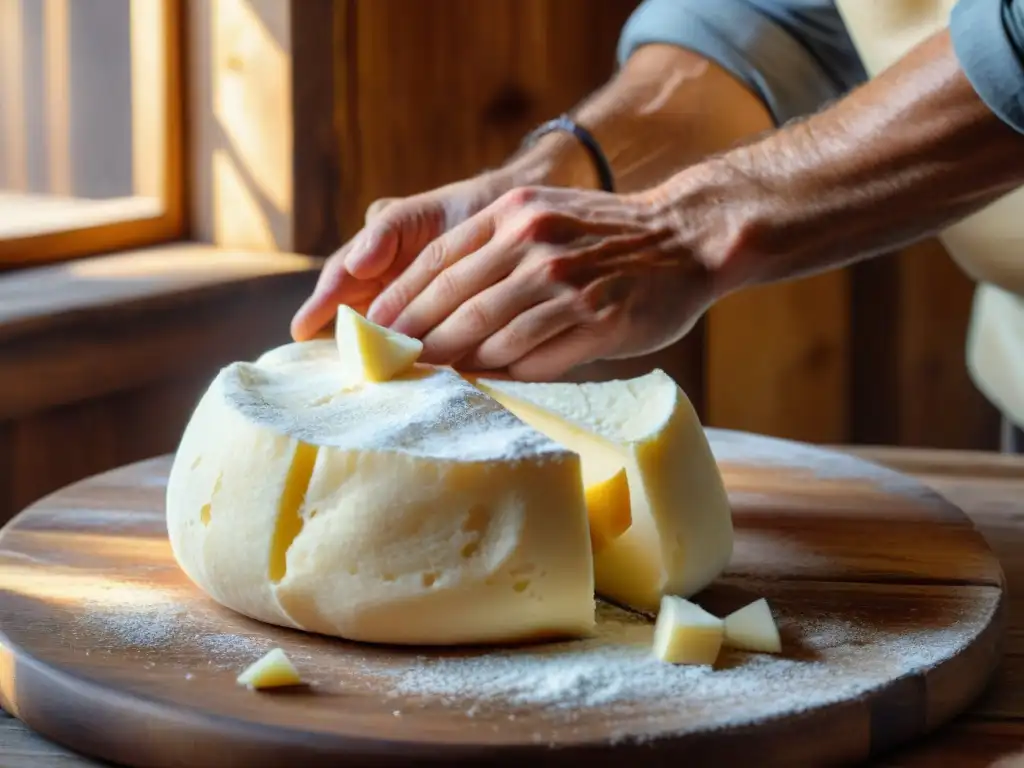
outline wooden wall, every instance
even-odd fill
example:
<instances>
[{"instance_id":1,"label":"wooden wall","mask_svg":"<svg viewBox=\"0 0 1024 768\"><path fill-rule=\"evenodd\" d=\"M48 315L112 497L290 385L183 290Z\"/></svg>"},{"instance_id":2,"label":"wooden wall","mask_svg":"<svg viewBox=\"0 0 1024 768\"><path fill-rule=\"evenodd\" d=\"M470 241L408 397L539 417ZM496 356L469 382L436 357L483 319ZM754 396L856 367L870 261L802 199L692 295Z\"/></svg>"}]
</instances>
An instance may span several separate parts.
<instances>
[{"instance_id":1,"label":"wooden wall","mask_svg":"<svg viewBox=\"0 0 1024 768\"><path fill-rule=\"evenodd\" d=\"M966 377L964 346L972 286L935 242L929 242L889 258L837 272L736 294L714 308L687 340L652 358L590 366L572 379L635 375L659 364L681 382L709 424L816 442L859 442L965 448L996 447L999 419ZM578 102L613 73L615 40L637 0L432 0L428 4L395 0L337 0L334 25L334 98L338 184L331 203L339 213L339 239L346 239L361 227L366 206L376 198L410 194L464 177L505 159L528 129Z\"/></svg>"}]
</instances>

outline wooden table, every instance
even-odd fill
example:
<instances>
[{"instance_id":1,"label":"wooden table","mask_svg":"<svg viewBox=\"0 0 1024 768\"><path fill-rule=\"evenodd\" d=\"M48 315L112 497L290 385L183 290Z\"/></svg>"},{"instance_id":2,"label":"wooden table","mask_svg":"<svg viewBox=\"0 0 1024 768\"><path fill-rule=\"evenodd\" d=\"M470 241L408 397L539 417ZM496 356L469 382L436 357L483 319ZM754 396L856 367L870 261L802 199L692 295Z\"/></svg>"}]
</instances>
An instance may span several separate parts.
<instances>
[{"instance_id":1,"label":"wooden table","mask_svg":"<svg viewBox=\"0 0 1024 768\"><path fill-rule=\"evenodd\" d=\"M1015 597L1018 591L1024 592L1024 458L978 453L873 448L848 450L919 478L950 499L973 519L1003 564L1010 596L1004 659L987 692L966 714L924 741L888 757L876 765L915 768L922 766L1024 766L1024 598ZM16 720L0 711L0 765L4 768L84 768L101 764L75 755L34 735Z\"/></svg>"}]
</instances>

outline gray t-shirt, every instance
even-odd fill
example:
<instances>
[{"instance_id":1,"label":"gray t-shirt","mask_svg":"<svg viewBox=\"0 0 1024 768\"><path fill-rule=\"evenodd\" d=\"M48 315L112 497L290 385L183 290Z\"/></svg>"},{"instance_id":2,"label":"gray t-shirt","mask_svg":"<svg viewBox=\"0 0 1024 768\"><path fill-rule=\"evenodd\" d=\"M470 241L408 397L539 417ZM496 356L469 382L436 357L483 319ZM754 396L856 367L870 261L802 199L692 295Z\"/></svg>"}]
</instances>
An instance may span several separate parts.
<instances>
[{"instance_id":1,"label":"gray t-shirt","mask_svg":"<svg viewBox=\"0 0 1024 768\"><path fill-rule=\"evenodd\" d=\"M760 95L778 124L815 111L865 80L867 76L839 13L831 0L645 0L635 11L624 28L618 46L618 60L623 63L638 46L651 43L674 44L702 54L725 68ZM951 14L950 30L954 48L966 75L982 99L1003 120L1024 134L1024 0L960 0Z\"/></svg>"}]
</instances>

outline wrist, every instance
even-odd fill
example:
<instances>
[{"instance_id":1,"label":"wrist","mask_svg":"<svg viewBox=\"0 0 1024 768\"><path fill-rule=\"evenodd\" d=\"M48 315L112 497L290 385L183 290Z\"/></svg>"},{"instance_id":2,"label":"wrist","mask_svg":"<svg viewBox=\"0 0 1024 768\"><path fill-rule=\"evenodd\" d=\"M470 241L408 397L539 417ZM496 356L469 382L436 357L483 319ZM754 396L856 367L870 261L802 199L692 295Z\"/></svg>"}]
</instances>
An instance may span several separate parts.
<instances>
[{"instance_id":1,"label":"wrist","mask_svg":"<svg viewBox=\"0 0 1024 768\"><path fill-rule=\"evenodd\" d=\"M702 265L714 282L718 296L769 279L766 273L771 262L766 247L774 237L770 225L773 200L725 157L718 156L688 168L660 184L635 196L659 225L671 228L686 259Z\"/></svg>"},{"instance_id":2,"label":"wrist","mask_svg":"<svg viewBox=\"0 0 1024 768\"><path fill-rule=\"evenodd\" d=\"M576 137L564 132L553 132L540 137L534 144L517 153L498 171L515 186L553 186L598 189L600 185L597 172L587 151Z\"/></svg>"}]
</instances>

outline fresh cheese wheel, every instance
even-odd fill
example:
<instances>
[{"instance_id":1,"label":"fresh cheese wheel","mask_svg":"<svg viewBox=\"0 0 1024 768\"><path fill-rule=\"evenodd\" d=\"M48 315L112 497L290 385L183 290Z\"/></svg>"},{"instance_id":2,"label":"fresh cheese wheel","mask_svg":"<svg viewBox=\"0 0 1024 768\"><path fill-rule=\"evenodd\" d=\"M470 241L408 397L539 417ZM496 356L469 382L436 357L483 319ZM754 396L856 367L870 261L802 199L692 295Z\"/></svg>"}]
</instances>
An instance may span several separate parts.
<instances>
[{"instance_id":1,"label":"fresh cheese wheel","mask_svg":"<svg viewBox=\"0 0 1024 768\"><path fill-rule=\"evenodd\" d=\"M174 555L187 575L221 605L266 622L359 641L410 644L469 644L589 634L594 625L593 566L579 456L524 423L450 369L419 365L391 381L343 388L339 356L328 340L273 349L255 364L237 363L222 370L202 398L186 429L174 460L167 491L167 524Z\"/></svg>"},{"instance_id":2,"label":"fresh cheese wheel","mask_svg":"<svg viewBox=\"0 0 1024 768\"><path fill-rule=\"evenodd\" d=\"M607 477L624 466L629 486L631 525L622 533L594 552L597 593L641 611L657 612L664 594L691 596L708 585L726 568L733 549L732 518L725 487L702 426L688 398L671 377L659 369L636 379L593 383L530 383L475 377L474 383L527 423L582 457L584 477Z\"/></svg>"}]
</instances>

